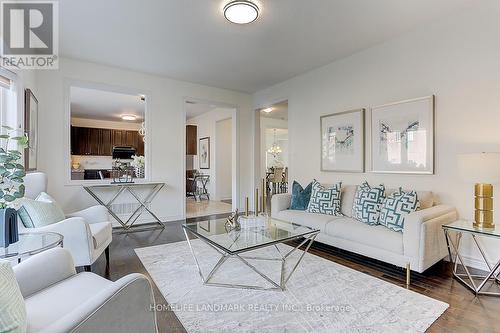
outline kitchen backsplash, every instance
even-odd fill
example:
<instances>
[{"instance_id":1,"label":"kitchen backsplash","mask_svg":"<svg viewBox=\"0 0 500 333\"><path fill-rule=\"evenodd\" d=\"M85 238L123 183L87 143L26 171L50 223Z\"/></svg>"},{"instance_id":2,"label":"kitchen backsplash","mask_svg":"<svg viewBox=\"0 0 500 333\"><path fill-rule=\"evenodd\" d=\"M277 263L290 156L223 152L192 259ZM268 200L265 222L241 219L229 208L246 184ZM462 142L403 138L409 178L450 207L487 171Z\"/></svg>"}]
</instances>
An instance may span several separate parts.
<instances>
[{"instance_id":1,"label":"kitchen backsplash","mask_svg":"<svg viewBox=\"0 0 500 333\"><path fill-rule=\"evenodd\" d=\"M72 155L72 168L75 169L76 164L79 164L78 169L112 169L112 156L92 156L76 155Z\"/></svg>"}]
</instances>

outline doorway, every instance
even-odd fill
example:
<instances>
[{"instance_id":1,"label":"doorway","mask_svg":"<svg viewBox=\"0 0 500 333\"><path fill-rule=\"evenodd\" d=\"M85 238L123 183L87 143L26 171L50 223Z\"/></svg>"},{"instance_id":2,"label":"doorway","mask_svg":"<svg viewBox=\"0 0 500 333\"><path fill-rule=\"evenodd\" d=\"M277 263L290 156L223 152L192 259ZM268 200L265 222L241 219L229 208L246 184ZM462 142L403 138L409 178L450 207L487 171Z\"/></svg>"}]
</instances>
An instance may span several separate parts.
<instances>
[{"instance_id":1,"label":"doorway","mask_svg":"<svg viewBox=\"0 0 500 333\"><path fill-rule=\"evenodd\" d=\"M187 99L185 103L186 117L186 191L185 214L186 218L209 216L220 214L229 214L233 211L233 207L237 207L236 180L236 107L192 99Z\"/></svg>"},{"instance_id":2,"label":"doorway","mask_svg":"<svg viewBox=\"0 0 500 333\"><path fill-rule=\"evenodd\" d=\"M288 101L283 101L261 109L256 110L257 114L256 130L256 147L258 147L257 153L259 162L256 166L256 175L260 175L260 179L259 183L264 180L266 191L268 213L270 213L270 199L273 194L280 193L287 193L289 189L288 171L289 167L288 122Z\"/></svg>"}]
</instances>

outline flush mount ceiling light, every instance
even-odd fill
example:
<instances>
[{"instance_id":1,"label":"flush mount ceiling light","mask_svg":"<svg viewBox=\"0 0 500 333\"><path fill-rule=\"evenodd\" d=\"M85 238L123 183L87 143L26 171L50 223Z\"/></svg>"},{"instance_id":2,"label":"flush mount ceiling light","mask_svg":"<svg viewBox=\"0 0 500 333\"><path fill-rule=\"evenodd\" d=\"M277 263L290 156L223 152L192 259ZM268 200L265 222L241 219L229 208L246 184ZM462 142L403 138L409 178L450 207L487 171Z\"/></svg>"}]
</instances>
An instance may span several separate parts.
<instances>
[{"instance_id":1,"label":"flush mount ceiling light","mask_svg":"<svg viewBox=\"0 0 500 333\"><path fill-rule=\"evenodd\" d=\"M263 112L268 113L272 112L273 110L273 108L271 107L267 108L266 108L262 110Z\"/></svg>"},{"instance_id":2,"label":"flush mount ceiling light","mask_svg":"<svg viewBox=\"0 0 500 333\"><path fill-rule=\"evenodd\" d=\"M130 121L134 121L138 118L134 115L122 115L121 118L123 120Z\"/></svg>"},{"instance_id":3,"label":"flush mount ceiling light","mask_svg":"<svg viewBox=\"0 0 500 333\"><path fill-rule=\"evenodd\" d=\"M259 14L259 7L254 3L250 1L246 0L237 0L229 3L225 6L223 10L225 18L229 21L233 23L240 24L246 24L250 23L254 21L258 18Z\"/></svg>"}]
</instances>

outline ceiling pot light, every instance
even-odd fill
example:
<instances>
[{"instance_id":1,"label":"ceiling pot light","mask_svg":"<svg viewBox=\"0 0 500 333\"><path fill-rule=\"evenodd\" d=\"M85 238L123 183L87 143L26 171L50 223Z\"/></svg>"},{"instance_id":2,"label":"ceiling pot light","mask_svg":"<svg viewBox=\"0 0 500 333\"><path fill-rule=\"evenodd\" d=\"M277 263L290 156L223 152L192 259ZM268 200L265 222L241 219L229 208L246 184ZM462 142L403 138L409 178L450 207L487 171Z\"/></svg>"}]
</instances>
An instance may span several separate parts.
<instances>
[{"instance_id":1,"label":"ceiling pot light","mask_svg":"<svg viewBox=\"0 0 500 333\"><path fill-rule=\"evenodd\" d=\"M254 3L250 1L246 0L237 0L229 3L224 7L223 11L225 18L229 21L233 23L240 24L246 24L250 23L254 21L258 18L259 14L259 7Z\"/></svg>"},{"instance_id":2,"label":"ceiling pot light","mask_svg":"<svg viewBox=\"0 0 500 333\"><path fill-rule=\"evenodd\" d=\"M130 121L134 121L138 118L136 116L132 115L122 115L121 118L123 120Z\"/></svg>"},{"instance_id":3,"label":"ceiling pot light","mask_svg":"<svg viewBox=\"0 0 500 333\"><path fill-rule=\"evenodd\" d=\"M273 108L271 107L267 108L266 108L262 110L263 112L268 113L272 112L273 110Z\"/></svg>"}]
</instances>

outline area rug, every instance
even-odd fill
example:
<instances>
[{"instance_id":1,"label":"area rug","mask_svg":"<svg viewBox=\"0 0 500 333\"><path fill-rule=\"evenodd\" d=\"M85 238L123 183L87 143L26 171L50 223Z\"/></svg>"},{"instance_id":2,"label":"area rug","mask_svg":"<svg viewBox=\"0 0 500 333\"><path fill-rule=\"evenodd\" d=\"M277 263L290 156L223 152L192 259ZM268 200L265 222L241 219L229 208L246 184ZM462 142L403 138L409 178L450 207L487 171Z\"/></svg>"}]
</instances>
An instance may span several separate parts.
<instances>
[{"instance_id":1,"label":"area rug","mask_svg":"<svg viewBox=\"0 0 500 333\"><path fill-rule=\"evenodd\" d=\"M286 291L260 291L209 286L203 285L187 242L180 242L150 247L134 249L168 303L168 309L158 308L157 311L173 310L188 332L423 332L448 308L448 304L411 291L314 255L307 253L287 284ZM227 260L213 278L213 282L224 282L267 285L268 283L236 258ZM199 240L193 240L192 244L205 276L219 259L218 253ZM278 282L280 270L278 261L251 261L258 268ZM251 252L260 256L276 257L277 250L271 247ZM296 250L287 270L293 267L293 261L302 253ZM279 245L282 252L292 248L286 245Z\"/></svg>"}]
</instances>

